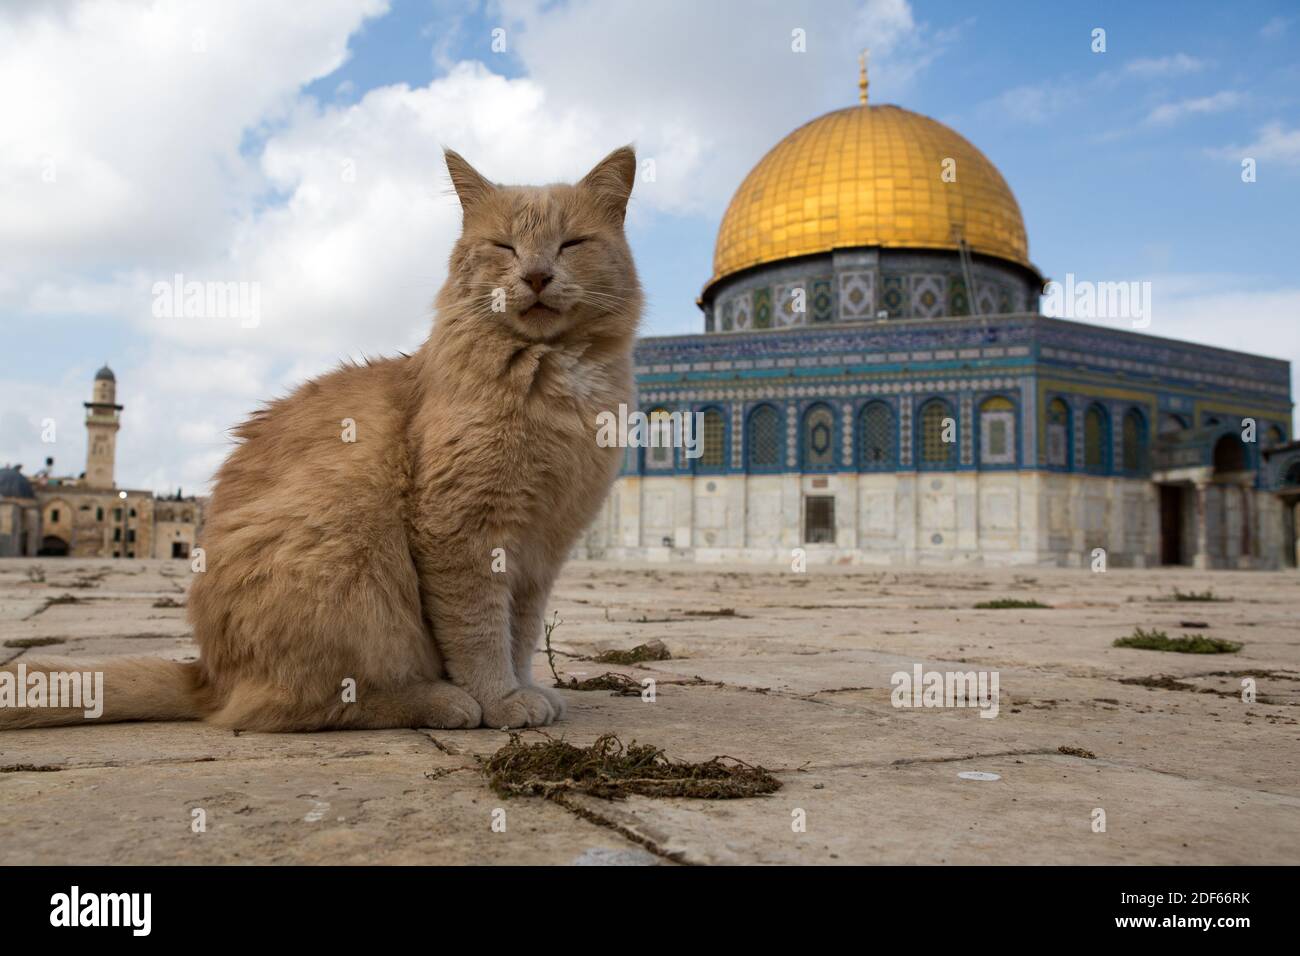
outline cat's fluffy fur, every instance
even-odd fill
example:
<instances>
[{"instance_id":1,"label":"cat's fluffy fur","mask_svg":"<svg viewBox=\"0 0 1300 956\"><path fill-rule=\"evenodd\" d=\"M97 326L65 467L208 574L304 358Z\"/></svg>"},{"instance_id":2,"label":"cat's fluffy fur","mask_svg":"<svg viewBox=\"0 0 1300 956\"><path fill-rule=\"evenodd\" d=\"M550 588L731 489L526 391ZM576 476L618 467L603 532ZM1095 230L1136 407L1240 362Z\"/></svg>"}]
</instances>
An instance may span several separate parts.
<instances>
[{"instance_id":1,"label":"cat's fluffy fur","mask_svg":"<svg viewBox=\"0 0 1300 956\"><path fill-rule=\"evenodd\" d=\"M237 429L238 445L219 471L203 537L207 570L196 575L187 601L200 661L27 662L28 672L48 668L105 671L104 720L205 719L225 727L271 732L364 727L517 727L550 723L565 712L561 695L532 681L532 663L550 590L567 552L597 511L616 473L622 451L596 444L596 415L631 400L631 350L643 300L622 225L635 171L633 150L615 150L576 185L509 187L492 184L450 150L445 158L464 216L429 340L413 355L345 366L268 405ZM0 709L0 728L83 722L81 710ZM354 422L355 441L344 441L347 418Z\"/></svg>"}]
</instances>

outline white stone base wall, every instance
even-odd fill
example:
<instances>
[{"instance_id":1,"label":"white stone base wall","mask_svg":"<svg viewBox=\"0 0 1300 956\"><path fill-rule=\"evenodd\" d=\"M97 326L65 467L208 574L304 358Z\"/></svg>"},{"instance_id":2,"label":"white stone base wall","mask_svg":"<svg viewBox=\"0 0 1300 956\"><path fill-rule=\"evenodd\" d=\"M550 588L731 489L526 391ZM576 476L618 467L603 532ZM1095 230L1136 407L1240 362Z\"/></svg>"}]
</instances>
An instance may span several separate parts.
<instances>
[{"instance_id":1,"label":"white stone base wall","mask_svg":"<svg viewBox=\"0 0 1300 956\"><path fill-rule=\"evenodd\" d=\"M845 473L824 475L634 476L620 478L578 551L582 555L609 559L782 562L792 561L795 549L803 549L808 564L919 565L945 564L1091 566L1096 548L1105 549L1107 567L1146 567L1161 564L1159 488L1149 480L1029 471L974 472ZM1241 489L1215 485L1205 490L1206 534L1198 541L1196 494L1190 486L1185 493L1182 536L1186 563L1193 563L1199 543L1204 549L1203 565L1211 567L1279 567L1284 535L1279 501L1267 493ZM835 544L813 544L804 542L804 503L809 494L834 497ZM1250 512L1251 535L1241 533L1246 509Z\"/></svg>"}]
</instances>

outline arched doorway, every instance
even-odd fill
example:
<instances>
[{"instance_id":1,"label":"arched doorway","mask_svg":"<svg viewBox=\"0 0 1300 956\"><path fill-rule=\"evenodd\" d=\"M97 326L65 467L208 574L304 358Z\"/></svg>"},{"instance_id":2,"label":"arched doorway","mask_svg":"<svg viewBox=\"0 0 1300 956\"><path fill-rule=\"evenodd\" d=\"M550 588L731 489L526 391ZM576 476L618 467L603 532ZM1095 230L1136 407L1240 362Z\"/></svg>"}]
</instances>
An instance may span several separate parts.
<instances>
[{"instance_id":1,"label":"arched doorway","mask_svg":"<svg viewBox=\"0 0 1300 956\"><path fill-rule=\"evenodd\" d=\"M38 556L47 557L66 557L69 549L68 543L58 536L48 535L42 539L41 546L38 552Z\"/></svg>"}]
</instances>

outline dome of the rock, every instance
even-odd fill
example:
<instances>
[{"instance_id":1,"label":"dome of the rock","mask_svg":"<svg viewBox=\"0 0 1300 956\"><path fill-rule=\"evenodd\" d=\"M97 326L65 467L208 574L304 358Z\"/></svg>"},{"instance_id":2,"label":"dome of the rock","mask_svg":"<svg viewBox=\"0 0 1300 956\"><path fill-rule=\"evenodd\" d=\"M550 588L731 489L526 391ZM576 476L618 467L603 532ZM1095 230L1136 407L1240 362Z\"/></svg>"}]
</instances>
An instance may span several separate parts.
<instances>
[{"instance_id":1,"label":"dome of the rock","mask_svg":"<svg viewBox=\"0 0 1300 956\"><path fill-rule=\"evenodd\" d=\"M972 252L998 257L1031 268L1025 227L1017 201L999 171L976 147L950 128L923 115L892 105L861 105L828 113L789 133L754 167L736 192L722 220L715 249L712 283L749 267L805 255L856 247L957 250L963 237Z\"/></svg>"}]
</instances>

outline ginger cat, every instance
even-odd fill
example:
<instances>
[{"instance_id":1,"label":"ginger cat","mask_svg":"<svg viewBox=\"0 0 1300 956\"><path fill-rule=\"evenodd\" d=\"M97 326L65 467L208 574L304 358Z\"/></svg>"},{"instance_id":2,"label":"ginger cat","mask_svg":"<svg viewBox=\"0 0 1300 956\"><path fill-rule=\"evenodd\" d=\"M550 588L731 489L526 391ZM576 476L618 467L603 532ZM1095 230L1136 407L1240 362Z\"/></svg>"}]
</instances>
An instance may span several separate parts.
<instances>
[{"instance_id":1,"label":"ginger cat","mask_svg":"<svg viewBox=\"0 0 1300 956\"><path fill-rule=\"evenodd\" d=\"M575 185L514 187L492 184L452 150L444 157L463 210L463 232L453 251L432 334L415 354L342 367L255 412L236 432L240 442L219 471L204 531L206 570L196 575L187 604L201 660L190 664L153 659L25 662L27 670L103 670L105 721L206 719L223 727L260 731L411 727L518 727L548 724L564 714L564 698L532 681L531 666L550 590L568 551L599 508L617 472L622 451L596 444L596 415L632 401L631 352L643 300L623 224L637 164L631 147L612 152ZM0 708L0 728L80 723L84 713L75 709Z\"/></svg>"}]
</instances>

